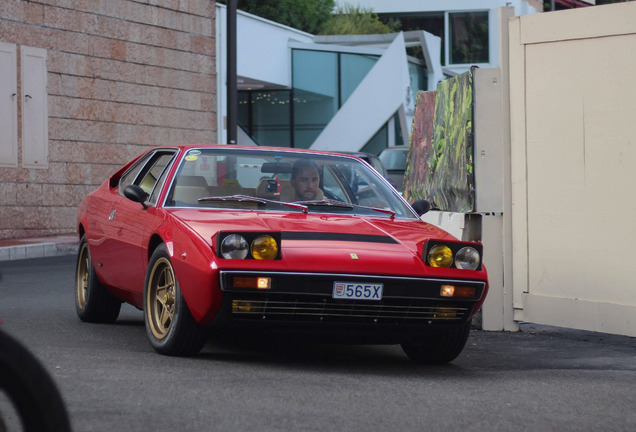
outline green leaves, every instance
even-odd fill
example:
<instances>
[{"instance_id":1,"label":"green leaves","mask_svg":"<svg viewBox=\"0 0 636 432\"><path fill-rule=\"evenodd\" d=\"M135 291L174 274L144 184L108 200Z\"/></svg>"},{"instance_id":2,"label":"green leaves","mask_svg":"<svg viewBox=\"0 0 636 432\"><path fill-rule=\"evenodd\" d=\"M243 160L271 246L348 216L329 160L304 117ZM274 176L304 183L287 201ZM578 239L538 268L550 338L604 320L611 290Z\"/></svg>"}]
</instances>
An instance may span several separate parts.
<instances>
[{"instance_id":1,"label":"green leaves","mask_svg":"<svg viewBox=\"0 0 636 432\"><path fill-rule=\"evenodd\" d=\"M237 8L246 12L313 34L319 34L331 17L331 13L335 6L335 0L238 0Z\"/></svg>"},{"instance_id":2,"label":"green leaves","mask_svg":"<svg viewBox=\"0 0 636 432\"><path fill-rule=\"evenodd\" d=\"M384 24L372 10L348 4L338 8L336 12L327 23L321 34L330 35L345 35L368 34L381 34L399 31L399 23Z\"/></svg>"}]
</instances>

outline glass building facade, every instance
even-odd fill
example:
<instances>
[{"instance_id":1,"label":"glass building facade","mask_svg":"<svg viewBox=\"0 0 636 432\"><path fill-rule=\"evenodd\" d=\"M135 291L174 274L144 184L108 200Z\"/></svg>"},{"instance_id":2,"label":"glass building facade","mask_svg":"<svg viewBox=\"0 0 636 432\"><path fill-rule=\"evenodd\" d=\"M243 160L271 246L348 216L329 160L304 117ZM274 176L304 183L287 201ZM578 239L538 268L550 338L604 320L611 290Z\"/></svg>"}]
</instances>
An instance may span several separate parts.
<instances>
[{"instance_id":1,"label":"glass building facade","mask_svg":"<svg viewBox=\"0 0 636 432\"><path fill-rule=\"evenodd\" d=\"M378 60L380 56L316 50L292 49L292 88L281 90L239 90L238 124L258 145L304 148L309 148L322 131L363 80ZM389 144L389 130L395 130L395 134L401 139L399 126L392 128L387 122L367 144L363 150L377 154ZM414 99L417 90L426 88L426 76L422 67L410 62L408 66ZM395 117L388 122L397 122Z\"/></svg>"},{"instance_id":2,"label":"glass building facade","mask_svg":"<svg viewBox=\"0 0 636 432\"><path fill-rule=\"evenodd\" d=\"M380 18L386 22L397 19L401 23L401 31L424 30L440 38L442 43L440 58L441 64L446 66L459 65L486 64L490 62L489 43L489 33L488 10L482 11L456 12L427 12L395 13L379 13Z\"/></svg>"}]
</instances>

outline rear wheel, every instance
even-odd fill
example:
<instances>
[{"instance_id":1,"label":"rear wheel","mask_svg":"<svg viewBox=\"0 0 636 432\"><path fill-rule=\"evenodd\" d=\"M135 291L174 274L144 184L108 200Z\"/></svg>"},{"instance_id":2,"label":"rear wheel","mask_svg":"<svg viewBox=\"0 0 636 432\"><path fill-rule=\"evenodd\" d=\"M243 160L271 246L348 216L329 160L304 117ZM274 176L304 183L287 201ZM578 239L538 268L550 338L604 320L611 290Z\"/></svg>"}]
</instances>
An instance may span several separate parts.
<instances>
[{"instance_id":1,"label":"rear wheel","mask_svg":"<svg viewBox=\"0 0 636 432\"><path fill-rule=\"evenodd\" d=\"M95 273L86 238L84 235L80 242L77 261L76 272L76 285L75 296L76 310L79 317L83 322L106 323L114 322L119 315L122 303L103 287Z\"/></svg>"},{"instance_id":2,"label":"rear wheel","mask_svg":"<svg viewBox=\"0 0 636 432\"><path fill-rule=\"evenodd\" d=\"M441 364L450 362L459 356L465 345L470 331L471 321L469 320L466 324L458 328L453 328L430 335L420 335L402 343L402 348L409 358L416 362L424 364Z\"/></svg>"},{"instance_id":3,"label":"rear wheel","mask_svg":"<svg viewBox=\"0 0 636 432\"><path fill-rule=\"evenodd\" d=\"M184 356L193 355L199 352L205 343L207 338L203 329L193 318L183 297L168 254L165 245L160 245L154 252L150 260L145 280L144 297L145 301L144 314L146 329L152 347L158 352L162 354L177 356Z\"/></svg>"}]
</instances>

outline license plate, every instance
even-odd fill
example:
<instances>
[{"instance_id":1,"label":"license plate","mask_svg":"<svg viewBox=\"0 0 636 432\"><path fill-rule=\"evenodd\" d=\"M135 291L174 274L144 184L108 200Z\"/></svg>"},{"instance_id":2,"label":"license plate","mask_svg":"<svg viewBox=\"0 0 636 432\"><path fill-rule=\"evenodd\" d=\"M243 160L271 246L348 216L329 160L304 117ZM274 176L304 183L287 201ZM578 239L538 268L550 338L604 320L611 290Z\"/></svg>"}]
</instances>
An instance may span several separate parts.
<instances>
[{"instance_id":1,"label":"license plate","mask_svg":"<svg viewBox=\"0 0 636 432\"><path fill-rule=\"evenodd\" d=\"M333 289L332 298L337 299L375 300L381 300L383 291L383 283L370 283L348 282L334 282Z\"/></svg>"}]
</instances>

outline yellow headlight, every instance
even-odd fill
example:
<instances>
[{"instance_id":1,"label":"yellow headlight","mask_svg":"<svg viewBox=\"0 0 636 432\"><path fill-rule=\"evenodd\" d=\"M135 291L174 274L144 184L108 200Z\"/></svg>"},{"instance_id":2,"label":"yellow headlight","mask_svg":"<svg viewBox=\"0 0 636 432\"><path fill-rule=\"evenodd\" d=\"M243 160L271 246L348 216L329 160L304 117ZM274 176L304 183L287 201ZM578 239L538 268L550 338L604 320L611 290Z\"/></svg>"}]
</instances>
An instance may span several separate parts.
<instances>
[{"instance_id":1,"label":"yellow headlight","mask_svg":"<svg viewBox=\"0 0 636 432\"><path fill-rule=\"evenodd\" d=\"M275 239L268 235L258 236L252 243L251 246L251 250L252 256L256 259L263 259L270 260L275 259L278 254L278 245Z\"/></svg>"},{"instance_id":2,"label":"yellow headlight","mask_svg":"<svg viewBox=\"0 0 636 432\"><path fill-rule=\"evenodd\" d=\"M443 267L448 268L452 265L453 261L453 254L451 250L448 246L444 245L437 245L432 247L429 251L427 259L428 264L433 267Z\"/></svg>"}]
</instances>

